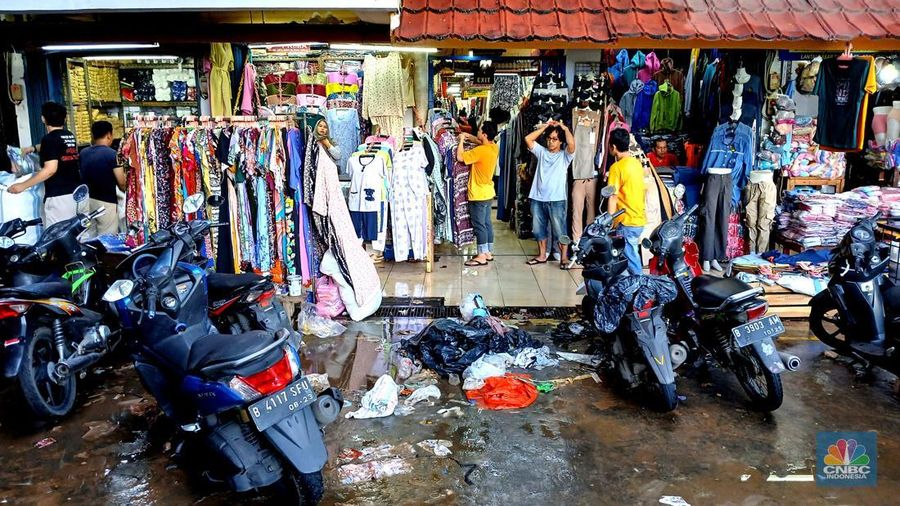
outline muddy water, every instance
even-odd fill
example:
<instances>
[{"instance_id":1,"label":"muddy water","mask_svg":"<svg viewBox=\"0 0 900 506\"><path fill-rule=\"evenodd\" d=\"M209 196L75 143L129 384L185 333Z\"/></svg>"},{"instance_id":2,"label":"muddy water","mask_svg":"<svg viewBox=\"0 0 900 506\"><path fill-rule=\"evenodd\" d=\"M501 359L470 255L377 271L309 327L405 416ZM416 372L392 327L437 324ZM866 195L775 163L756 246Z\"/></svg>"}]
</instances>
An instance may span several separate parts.
<instances>
[{"instance_id":1,"label":"muddy water","mask_svg":"<svg viewBox=\"0 0 900 506\"><path fill-rule=\"evenodd\" d=\"M412 414L369 420L340 420L327 428L326 439L332 459L326 471L328 490L323 504L655 504L662 495L682 496L690 504L891 504L900 489L900 407L893 392L893 379L882 375L872 384L857 383L847 365L823 357L819 343L787 339L784 343L805 360L802 372L784 375L785 403L775 414L763 415L747 410L743 394L731 376L715 371L709 379L679 378L678 392L686 398L674 413L658 414L643 408L639 402L619 396L605 385L583 380L543 395L528 409L500 412L481 410L467 403L460 389L441 381L442 400L418 405ZM142 402L143 390L128 364L120 361L89 377L77 413L55 426L32 427L5 401L0 417L0 504L232 504L252 499L197 484L170 459L170 427ZM414 334L427 322L401 319L353 324L340 338L308 339L303 366L309 372L327 372L333 385L345 388L352 402L382 374L392 373L399 341ZM817 430L878 430L878 487L874 489L823 488L811 483L766 483L769 473L813 475ZM374 481L345 485L339 481L337 454L348 448L362 451L385 444L393 458L404 460L409 472ZM567 364L533 373L538 380L583 374L581 366ZM451 441L452 458L439 457L415 444L431 438ZM461 416L442 417L438 409L458 406ZM57 442L39 450L32 444L49 436Z\"/></svg>"}]
</instances>

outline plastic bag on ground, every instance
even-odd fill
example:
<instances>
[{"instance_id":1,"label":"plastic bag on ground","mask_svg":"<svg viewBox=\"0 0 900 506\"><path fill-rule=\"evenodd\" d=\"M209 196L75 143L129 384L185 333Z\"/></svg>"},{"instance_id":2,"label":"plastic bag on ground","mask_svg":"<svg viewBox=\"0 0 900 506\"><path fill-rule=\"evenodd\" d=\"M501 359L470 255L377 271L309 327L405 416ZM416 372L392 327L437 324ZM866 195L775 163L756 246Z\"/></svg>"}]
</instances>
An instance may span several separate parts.
<instances>
[{"instance_id":1,"label":"plastic bag on ground","mask_svg":"<svg viewBox=\"0 0 900 506\"><path fill-rule=\"evenodd\" d=\"M463 371L462 377L465 379L484 380L490 377L503 376L506 372L507 366L512 363L513 357L508 354L505 353L501 354L487 354L482 356Z\"/></svg>"},{"instance_id":2,"label":"plastic bag on ground","mask_svg":"<svg viewBox=\"0 0 900 506\"><path fill-rule=\"evenodd\" d=\"M405 401L405 405L412 406L418 403L432 398L439 399L441 395L439 388L435 385L431 385L415 390Z\"/></svg>"},{"instance_id":3,"label":"plastic bag on ground","mask_svg":"<svg viewBox=\"0 0 900 506\"><path fill-rule=\"evenodd\" d=\"M365 393L360 402L361 407L356 411L347 413L346 418L354 418L361 419L385 417L392 415L399 401L399 388L389 374L385 374L378 379L372 389Z\"/></svg>"},{"instance_id":4,"label":"plastic bag on ground","mask_svg":"<svg viewBox=\"0 0 900 506\"><path fill-rule=\"evenodd\" d=\"M485 380L485 384L481 389L466 391L467 398L476 401L480 407L495 410L524 408L531 405L538 398L537 388L531 383L528 375L508 374L501 377L492 377Z\"/></svg>"},{"instance_id":5,"label":"plastic bag on ground","mask_svg":"<svg viewBox=\"0 0 900 506\"><path fill-rule=\"evenodd\" d=\"M331 337L339 335L346 331L346 327L328 318L319 315L315 305L304 303L301 309L297 324L298 330L306 335L312 334L322 338Z\"/></svg>"},{"instance_id":6,"label":"plastic bag on ground","mask_svg":"<svg viewBox=\"0 0 900 506\"><path fill-rule=\"evenodd\" d=\"M472 293L468 293L461 301L459 307L462 319L464 322L468 322L477 316L485 317L489 316L489 313L483 299L480 294Z\"/></svg>"},{"instance_id":7,"label":"plastic bag on ground","mask_svg":"<svg viewBox=\"0 0 900 506\"><path fill-rule=\"evenodd\" d=\"M514 366L520 368L533 368L537 370L541 370L546 367L554 367L559 365L559 361L551 357L549 347L545 346L539 348L526 348L520 351L516 356L513 362Z\"/></svg>"},{"instance_id":8,"label":"plastic bag on ground","mask_svg":"<svg viewBox=\"0 0 900 506\"><path fill-rule=\"evenodd\" d=\"M460 374L480 357L488 353L508 353L515 354L523 348L541 348L544 344L531 337L529 333L520 329L509 328L503 335L493 329L488 318L476 317L466 324L452 319L440 319L433 322L417 336L403 342L402 349L412 356L419 359L427 367L446 377L452 374Z\"/></svg>"}]
</instances>

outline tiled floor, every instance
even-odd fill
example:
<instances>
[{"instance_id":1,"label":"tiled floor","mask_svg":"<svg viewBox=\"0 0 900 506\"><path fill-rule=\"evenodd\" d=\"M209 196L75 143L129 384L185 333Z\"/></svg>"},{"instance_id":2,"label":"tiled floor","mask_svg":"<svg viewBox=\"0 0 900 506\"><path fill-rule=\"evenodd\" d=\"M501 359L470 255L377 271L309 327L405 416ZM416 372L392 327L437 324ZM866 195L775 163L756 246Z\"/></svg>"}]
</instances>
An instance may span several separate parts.
<instances>
[{"instance_id":1,"label":"tiled floor","mask_svg":"<svg viewBox=\"0 0 900 506\"><path fill-rule=\"evenodd\" d=\"M488 305L523 306L574 306L580 303L582 296L575 293L581 281L581 270L564 271L559 269L559 262L549 261L545 264L530 266L525 263L537 253L537 243L533 240L519 240L506 223L494 221L495 247L495 261L486 266L468 267L462 265L474 254L474 247L459 252L454 246L441 245L436 247L433 273L425 274L425 263L400 263L386 262L376 265L383 284L384 296L444 297L447 305L457 305L462 296L471 292L480 293Z\"/></svg>"}]
</instances>

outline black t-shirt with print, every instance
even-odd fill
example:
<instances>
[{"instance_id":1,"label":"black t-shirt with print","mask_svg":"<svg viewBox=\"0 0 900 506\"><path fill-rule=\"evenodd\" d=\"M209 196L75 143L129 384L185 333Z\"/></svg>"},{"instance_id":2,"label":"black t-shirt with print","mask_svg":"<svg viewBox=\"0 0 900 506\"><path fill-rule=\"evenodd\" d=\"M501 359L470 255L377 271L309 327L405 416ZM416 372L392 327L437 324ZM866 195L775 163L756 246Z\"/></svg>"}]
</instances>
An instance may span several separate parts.
<instances>
[{"instance_id":1,"label":"black t-shirt with print","mask_svg":"<svg viewBox=\"0 0 900 506\"><path fill-rule=\"evenodd\" d=\"M870 68L869 62L863 59L855 59L843 61L833 58L822 61L816 83L815 92L819 98L819 116L814 141L822 146L852 151L858 147L858 125L861 103L865 94L866 82Z\"/></svg>"},{"instance_id":2,"label":"black t-shirt with print","mask_svg":"<svg viewBox=\"0 0 900 506\"><path fill-rule=\"evenodd\" d=\"M75 136L65 128L49 132L42 139L40 147L40 161L42 166L48 161L55 160L59 162L56 173L45 181L45 199L55 197L72 194L81 181L79 166L79 155Z\"/></svg>"}]
</instances>

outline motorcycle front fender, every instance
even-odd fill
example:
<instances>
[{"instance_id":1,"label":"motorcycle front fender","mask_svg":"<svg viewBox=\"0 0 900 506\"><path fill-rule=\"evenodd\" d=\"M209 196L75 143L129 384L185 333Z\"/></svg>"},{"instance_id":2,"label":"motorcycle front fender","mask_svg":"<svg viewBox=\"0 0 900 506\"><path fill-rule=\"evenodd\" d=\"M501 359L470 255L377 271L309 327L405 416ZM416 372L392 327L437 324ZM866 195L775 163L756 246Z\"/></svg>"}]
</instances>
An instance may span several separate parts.
<instances>
[{"instance_id":1,"label":"motorcycle front fender","mask_svg":"<svg viewBox=\"0 0 900 506\"><path fill-rule=\"evenodd\" d=\"M660 384L672 384L675 380L670 354L666 325L662 318L662 307L656 307L651 312L650 318L640 319L634 312L629 317L631 328L642 351Z\"/></svg>"},{"instance_id":2,"label":"motorcycle front fender","mask_svg":"<svg viewBox=\"0 0 900 506\"><path fill-rule=\"evenodd\" d=\"M9 332L3 339L3 346L0 350L0 363L2 367L4 378L13 378L18 375L24 357L26 345L29 338L27 319L22 316L17 319L10 319L3 322L4 330Z\"/></svg>"},{"instance_id":3,"label":"motorcycle front fender","mask_svg":"<svg viewBox=\"0 0 900 506\"><path fill-rule=\"evenodd\" d=\"M323 436L310 405L306 407L262 432L277 451L283 455L294 467L299 473L312 473L320 471L325 465L327 461L327 452L324 442Z\"/></svg>"},{"instance_id":4,"label":"motorcycle front fender","mask_svg":"<svg viewBox=\"0 0 900 506\"><path fill-rule=\"evenodd\" d=\"M787 370L778 352L773 340L770 338L766 338L760 341L749 344L755 354L759 357L766 368L773 373L778 374Z\"/></svg>"}]
</instances>

